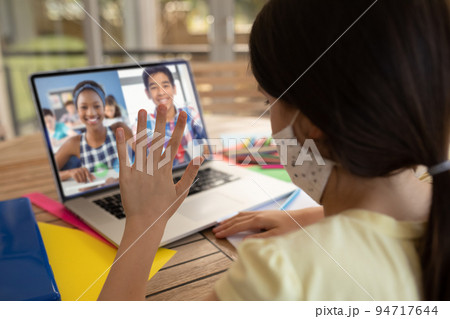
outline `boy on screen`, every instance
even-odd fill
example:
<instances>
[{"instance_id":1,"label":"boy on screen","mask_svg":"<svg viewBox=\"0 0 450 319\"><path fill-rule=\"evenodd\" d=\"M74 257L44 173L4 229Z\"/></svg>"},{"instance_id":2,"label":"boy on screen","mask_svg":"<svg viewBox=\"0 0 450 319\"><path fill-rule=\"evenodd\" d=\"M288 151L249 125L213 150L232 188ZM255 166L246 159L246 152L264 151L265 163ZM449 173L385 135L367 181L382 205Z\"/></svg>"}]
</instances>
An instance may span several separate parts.
<instances>
[{"instance_id":1,"label":"boy on screen","mask_svg":"<svg viewBox=\"0 0 450 319\"><path fill-rule=\"evenodd\" d=\"M167 110L166 135L166 144L169 139L175 127L180 111L185 111L188 117L184 134L173 164L175 166L189 163L191 157L187 151L188 145L194 142L194 140L206 140L206 135L202 126L200 125L201 121L199 114L191 107L181 107L177 108L174 103L174 96L178 93L172 73L166 66L147 67L142 75L144 86L145 84L145 92L148 98L157 106L162 104L166 106ZM156 107L154 113L149 112L147 122L147 129L154 130L156 118Z\"/></svg>"}]
</instances>

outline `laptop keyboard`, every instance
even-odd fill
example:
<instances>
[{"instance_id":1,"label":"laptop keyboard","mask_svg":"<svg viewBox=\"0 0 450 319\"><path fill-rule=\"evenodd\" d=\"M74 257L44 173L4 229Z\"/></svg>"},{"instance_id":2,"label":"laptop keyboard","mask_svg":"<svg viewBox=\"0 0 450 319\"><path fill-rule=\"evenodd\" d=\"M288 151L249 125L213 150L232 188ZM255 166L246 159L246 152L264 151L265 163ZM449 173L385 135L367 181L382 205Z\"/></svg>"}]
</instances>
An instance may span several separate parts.
<instances>
[{"instance_id":1,"label":"laptop keyboard","mask_svg":"<svg viewBox=\"0 0 450 319\"><path fill-rule=\"evenodd\" d=\"M221 171L214 170L209 168L199 171L195 179L194 178L194 183L189 190L188 196L202 191L217 187L232 181L238 179L238 177L225 173ZM174 178L174 183L177 183L181 178L181 176Z\"/></svg>"},{"instance_id":2,"label":"laptop keyboard","mask_svg":"<svg viewBox=\"0 0 450 319\"><path fill-rule=\"evenodd\" d=\"M202 191L214 188L235 180L239 178L238 177L219 171L208 168L198 172L197 176L194 181L196 181L189 190L188 196ZM100 199L94 201L94 203L110 213L119 219L125 218L125 216L121 201L121 194L116 194ZM177 183L181 178L181 176L173 179L174 183Z\"/></svg>"},{"instance_id":3,"label":"laptop keyboard","mask_svg":"<svg viewBox=\"0 0 450 319\"><path fill-rule=\"evenodd\" d=\"M122 196L119 194L108 196L107 197L93 201L96 204L113 215L117 218L120 219L125 218L125 216L121 201L121 197Z\"/></svg>"}]
</instances>

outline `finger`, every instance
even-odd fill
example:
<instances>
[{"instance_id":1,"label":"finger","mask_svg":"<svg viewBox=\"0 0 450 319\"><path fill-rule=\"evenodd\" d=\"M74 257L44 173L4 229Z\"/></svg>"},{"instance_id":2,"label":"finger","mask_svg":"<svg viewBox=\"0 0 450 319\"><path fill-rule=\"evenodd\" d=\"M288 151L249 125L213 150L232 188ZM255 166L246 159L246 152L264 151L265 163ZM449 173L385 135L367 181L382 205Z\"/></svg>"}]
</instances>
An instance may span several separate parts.
<instances>
[{"instance_id":1,"label":"finger","mask_svg":"<svg viewBox=\"0 0 450 319\"><path fill-rule=\"evenodd\" d=\"M237 216L236 216L227 220L226 221L221 223L217 228L224 228L229 227L234 224L238 223L251 219L255 217L255 214L245 214L247 215Z\"/></svg>"},{"instance_id":2,"label":"finger","mask_svg":"<svg viewBox=\"0 0 450 319\"><path fill-rule=\"evenodd\" d=\"M89 181L91 182L95 180L96 178L96 176L92 174L92 173L88 171L87 176Z\"/></svg>"},{"instance_id":3,"label":"finger","mask_svg":"<svg viewBox=\"0 0 450 319\"><path fill-rule=\"evenodd\" d=\"M274 229L270 229L272 230L264 231L260 233L249 235L244 237L244 241L245 239L254 238L252 239L259 238L266 238L276 236L278 235L278 232Z\"/></svg>"},{"instance_id":4,"label":"finger","mask_svg":"<svg viewBox=\"0 0 450 319\"><path fill-rule=\"evenodd\" d=\"M84 182L86 183L88 182L90 182L94 179L91 179L91 175L92 175L88 169L87 168L83 168L82 173Z\"/></svg>"},{"instance_id":5,"label":"finger","mask_svg":"<svg viewBox=\"0 0 450 319\"><path fill-rule=\"evenodd\" d=\"M221 223L226 224L226 223L235 222L235 221L249 218L253 217L256 214L260 212L240 212L240 213L232 217L221 222Z\"/></svg>"},{"instance_id":6,"label":"finger","mask_svg":"<svg viewBox=\"0 0 450 319\"><path fill-rule=\"evenodd\" d=\"M199 158L194 158L189 164L180 181L175 185L176 189L177 196L184 194L186 197L188 193L188 190L191 186L197 174L200 167L204 160L204 158L198 159ZM195 163L199 163L199 165L193 164Z\"/></svg>"},{"instance_id":7,"label":"finger","mask_svg":"<svg viewBox=\"0 0 450 319\"><path fill-rule=\"evenodd\" d=\"M127 161L129 160L127 154L127 146L125 142L125 137L123 128L117 128L116 133L116 143L119 161L119 173L121 172L125 172L127 165Z\"/></svg>"},{"instance_id":8,"label":"finger","mask_svg":"<svg viewBox=\"0 0 450 319\"><path fill-rule=\"evenodd\" d=\"M77 170L76 172L75 179L78 180L76 181L80 183L84 183L86 182L85 177L84 173L83 175L83 170Z\"/></svg>"},{"instance_id":9,"label":"finger","mask_svg":"<svg viewBox=\"0 0 450 319\"><path fill-rule=\"evenodd\" d=\"M166 117L167 113L167 109L165 105L159 105L157 109L157 113L155 126L155 130L153 133L151 144L151 154L148 155L153 157L153 163L154 167L157 167L157 164L160 162L165 139Z\"/></svg>"},{"instance_id":10,"label":"finger","mask_svg":"<svg viewBox=\"0 0 450 319\"><path fill-rule=\"evenodd\" d=\"M232 224L254 218L256 214L257 213L249 213L245 212L247 213L240 213L240 214L229 219L221 222L217 227L227 227Z\"/></svg>"},{"instance_id":11,"label":"finger","mask_svg":"<svg viewBox=\"0 0 450 319\"><path fill-rule=\"evenodd\" d=\"M212 229L213 232L218 232L236 223L243 222L253 218L254 215L248 214L247 215L239 216L240 217L237 216L229 219L225 221L220 223L221 224Z\"/></svg>"},{"instance_id":12,"label":"finger","mask_svg":"<svg viewBox=\"0 0 450 319\"><path fill-rule=\"evenodd\" d=\"M165 157L167 152L171 157L171 162L173 162L177 154L178 149L182 139L187 119L187 115L185 111L181 111L178 117L176 126L172 134L170 141L169 141L165 152L163 156Z\"/></svg>"},{"instance_id":13,"label":"finger","mask_svg":"<svg viewBox=\"0 0 450 319\"><path fill-rule=\"evenodd\" d=\"M81 183L82 181L78 170L77 170L73 173L72 177L74 178L76 182Z\"/></svg>"},{"instance_id":14,"label":"finger","mask_svg":"<svg viewBox=\"0 0 450 319\"><path fill-rule=\"evenodd\" d=\"M136 135L135 158L135 163L134 165L137 170L144 172L144 167L146 170L147 160L147 113L145 110L141 109L138 114L138 122Z\"/></svg>"},{"instance_id":15,"label":"finger","mask_svg":"<svg viewBox=\"0 0 450 319\"><path fill-rule=\"evenodd\" d=\"M250 220L246 221L234 224L219 232L215 233L216 238L224 238L232 235L238 233L249 230L257 230L261 229L254 223L254 220Z\"/></svg>"}]
</instances>

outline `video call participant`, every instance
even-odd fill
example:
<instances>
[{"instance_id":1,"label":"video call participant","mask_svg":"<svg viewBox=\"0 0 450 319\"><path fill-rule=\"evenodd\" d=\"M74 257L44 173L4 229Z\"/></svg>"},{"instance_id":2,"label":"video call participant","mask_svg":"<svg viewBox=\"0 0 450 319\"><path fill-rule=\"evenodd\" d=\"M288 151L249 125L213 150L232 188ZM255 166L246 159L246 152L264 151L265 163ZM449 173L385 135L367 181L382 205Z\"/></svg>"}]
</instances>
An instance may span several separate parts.
<instances>
[{"instance_id":1,"label":"video call participant","mask_svg":"<svg viewBox=\"0 0 450 319\"><path fill-rule=\"evenodd\" d=\"M114 96L112 95L108 95L105 99L105 118L109 119L120 118L122 117L121 111Z\"/></svg>"},{"instance_id":2,"label":"video call participant","mask_svg":"<svg viewBox=\"0 0 450 319\"><path fill-rule=\"evenodd\" d=\"M118 122L125 122L120 108L114 96L112 95L107 95L105 99L105 117L103 121L104 125L106 126L110 126Z\"/></svg>"},{"instance_id":3,"label":"video call participant","mask_svg":"<svg viewBox=\"0 0 450 319\"><path fill-rule=\"evenodd\" d=\"M132 133L129 127L122 122L118 122L108 127L103 126L103 120L105 116L105 92L99 84L93 81L82 81L76 85L73 91L74 101L80 120L86 127L86 131L79 135L72 137L65 142L57 152L55 156L59 170L74 156L80 159L81 167L60 171L60 176L62 181L74 178L77 182L81 183L92 182L96 177L92 174L98 166L102 164L112 170L113 164L118 159L115 141L115 130L119 127L123 128L127 139L132 137Z\"/></svg>"},{"instance_id":4,"label":"video call participant","mask_svg":"<svg viewBox=\"0 0 450 319\"><path fill-rule=\"evenodd\" d=\"M60 121L61 122L65 124L69 127L71 128L81 124L81 122L77 113L73 100L69 100L64 103L64 106L67 112L61 116Z\"/></svg>"},{"instance_id":5,"label":"video call participant","mask_svg":"<svg viewBox=\"0 0 450 319\"><path fill-rule=\"evenodd\" d=\"M180 111L186 112L188 116L183 138L177 152L173 165L186 164L191 160L191 155L186 151L189 144L195 140L206 140L206 135L203 127L200 125L201 121L199 114L191 107L183 107L177 108L174 103L174 97L177 93L177 89L175 85L173 76L170 70L164 66L147 67L142 75L145 88L145 92L149 100L153 101L156 106L161 105L165 105L167 109L166 134L166 145L175 127ZM148 113L147 128L154 131L156 116L156 107L154 113ZM133 129L136 129L136 124Z\"/></svg>"},{"instance_id":6,"label":"video call participant","mask_svg":"<svg viewBox=\"0 0 450 319\"><path fill-rule=\"evenodd\" d=\"M67 139L67 138L76 134L64 123L56 120L55 116L52 110L48 109L43 109L44 120L48 131L52 146L53 147L57 147L64 143Z\"/></svg>"}]
</instances>

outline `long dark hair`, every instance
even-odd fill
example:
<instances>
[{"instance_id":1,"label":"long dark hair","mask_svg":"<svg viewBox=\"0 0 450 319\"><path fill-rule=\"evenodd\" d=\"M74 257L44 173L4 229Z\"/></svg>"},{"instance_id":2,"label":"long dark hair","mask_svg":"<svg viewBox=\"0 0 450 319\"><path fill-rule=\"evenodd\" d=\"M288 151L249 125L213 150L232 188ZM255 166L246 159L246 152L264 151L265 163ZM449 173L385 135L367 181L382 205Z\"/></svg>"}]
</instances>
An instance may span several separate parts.
<instances>
[{"instance_id":1,"label":"long dark hair","mask_svg":"<svg viewBox=\"0 0 450 319\"><path fill-rule=\"evenodd\" d=\"M419 165L430 167L447 159L450 130L450 11L445 0L380 0L359 20L305 73L303 77L282 96L282 100L297 107L324 132L333 158L352 174L365 177L387 176L396 172ZM270 95L278 97L372 4L374 0L271 0L264 7L254 23L250 39L251 68L260 86ZM431 210L421 253L423 293L427 300L450 300L450 234L450 175L448 171L433 177L433 190Z\"/></svg>"},{"instance_id":2,"label":"long dark hair","mask_svg":"<svg viewBox=\"0 0 450 319\"><path fill-rule=\"evenodd\" d=\"M114 107L115 109L113 118L121 117L122 116L120 108L114 96L112 95L107 95L105 99L105 105L115 106Z\"/></svg>"}]
</instances>

